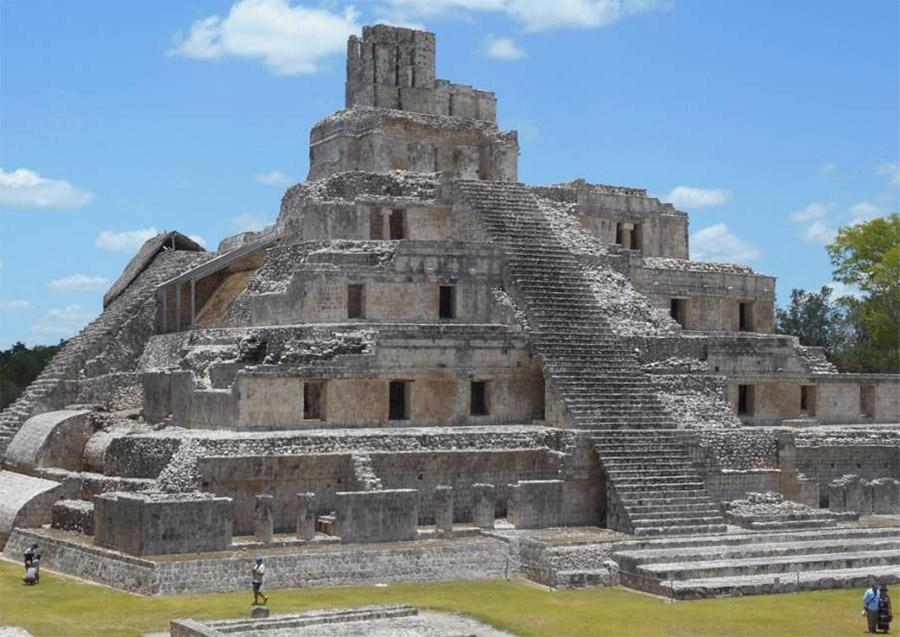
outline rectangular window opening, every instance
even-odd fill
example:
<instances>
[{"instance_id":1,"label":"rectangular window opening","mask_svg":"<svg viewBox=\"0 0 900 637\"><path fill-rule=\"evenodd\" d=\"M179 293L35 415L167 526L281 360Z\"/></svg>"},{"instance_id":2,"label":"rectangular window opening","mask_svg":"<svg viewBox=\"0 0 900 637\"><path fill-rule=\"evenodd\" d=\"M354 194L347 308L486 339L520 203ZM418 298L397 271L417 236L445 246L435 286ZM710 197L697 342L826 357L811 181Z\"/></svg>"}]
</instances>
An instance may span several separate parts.
<instances>
[{"instance_id":1,"label":"rectangular window opening","mask_svg":"<svg viewBox=\"0 0 900 637\"><path fill-rule=\"evenodd\" d=\"M324 391L325 381L308 381L304 383L304 420L324 420Z\"/></svg>"},{"instance_id":2,"label":"rectangular window opening","mask_svg":"<svg viewBox=\"0 0 900 637\"><path fill-rule=\"evenodd\" d=\"M800 398L800 409L801 415L808 416L815 416L816 412L816 386L812 385L801 385L800 389L801 393Z\"/></svg>"},{"instance_id":3,"label":"rectangular window opening","mask_svg":"<svg viewBox=\"0 0 900 637\"><path fill-rule=\"evenodd\" d=\"M456 318L456 293L455 286L440 286L439 297L439 319L451 319Z\"/></svg>"},{"instance_id":4,"label":"rectangular window opening","mask_svg":"<svg viewBox=\"0 0 900 637\"><path fill-rule=\"evenodd\" d=\"M687 305L688 301L685 299L672 298L670 304L670 314L673 319L683 327L686 327L687 309Z\"/></svg>"},{"instance_id":5,"label":"rectangular window opening","mask_svg":"<svg viewBox=\"0 0 900 637\"><path fill-rule=\"evenodd\" d=\"M485 381L471 381L470 414L474 416L481 416L488 415L488 408L487 385Z\"/></svg>"},{"instance_id":6,"label":"rectangular window opening","mask_svg":"<svg viewBox=\"0 0 900 637\"><path fill-rule=\"evenodd\" d=\"M347 286L347 317L353 319L364 318L364 285L358 284L352 284Z\"/></svg>"},{"instance_id":7,"label":"rectangular window opening","mask_svg":"<svg viewBox=\"0 0 900 637\"><path fill-rule=\"evenodd\" d=\"M749 416L753 415L755 406L755 389L753 385L738 385L738 414Z\"/></svg>"},{"instance_id":8,"label":"rectangular window opening","mask_svg":"<svg viewBox=\"0 0 900 637\"><path fill-rule=\"evenodd\" d=\"M406 381L391 381L389 385L389 420L409 420L408 405L408 389L409 383Z\"/></svg>"},{"instance_id":9,"label":"rectangular window opening","mask_svg":"<svg viewBox=\"0 0 900 637\"><path fill-rule=\"evenodd\" d=\"M616 229L615 244L619 245L623 245L623 224L620 222L616 222Z\"/></svg>"},{"instance_id":10,"label":"rectangular window opening","mask_svg":"<svg viewBox=\"0 0 900 637\"><path fill-rule=\"evenodd\" d=\"M875 417L875 385L860 385L860 415L863 417Z\"/></svg>"},{"instance_id":11,"label":"rectangular window opening","mask_svg":"<svg viewBox=\"0 0 900 637\"><path fill-rule=\"evenodd\" d=\"M739 302L739 331L753 332L752 302Z\"/></svg>"},{"instance_id":12,"label":"rectangular window opening","mask_svg":"<svg viewBox=\"0 0 900 637\"><path fill-rule=\"evenodd\" d=\"M393 240L400 240L406 238L405 229L405 213L404 209L392 209L389 219L390 239Z\"/></svg>"}]
</instances>

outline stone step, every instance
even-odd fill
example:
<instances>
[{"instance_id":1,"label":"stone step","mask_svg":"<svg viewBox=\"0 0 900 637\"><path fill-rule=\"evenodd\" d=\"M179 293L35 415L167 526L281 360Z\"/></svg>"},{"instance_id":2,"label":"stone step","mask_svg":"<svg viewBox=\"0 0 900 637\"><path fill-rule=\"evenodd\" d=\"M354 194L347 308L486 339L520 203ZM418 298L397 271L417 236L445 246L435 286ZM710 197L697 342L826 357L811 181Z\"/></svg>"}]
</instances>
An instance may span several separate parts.
<instances>
[{"instance_id":1,"label":"stone step","mask_svg":"<svg viewBox=\"0 0 900 637\"><path fill-rule=\"evenodd\" d=\"M735 533L707 538L661 538L649 540L629 540L618 543L613 552L633 550L670 549L689 547L745 546L757 544L766 544L821 540L842 540L849 543L860 543L887 538L893 539L900 536L900 527L871 528L843 527L842 528L805 531L773 532L755 532Z\"/></svg>"},{"instance_id":2,"label":"stone step","mask_svg":"<svg viewBox=\"0 0 900 637\"><path fill-rule=\"evenodd\" d=\"M689 524L683 525L671 524L656 526L648 526L634 527L633 534L637 536L686 535L697 535L723 533L727 530L726 525L720 523L718 524Z\"/></svg>"},{"instance_id":3,"label":"stone step","mask_svg":"<svg viewBox=\"0 0 900 637\"><path fill-rule=\"evenodd\" d=\"M850 544L839 538L833 539L741 545L708 545L684 547L672 549L616 550L615 557L624 567L634 570L637 566L677 561L682 562L692 562L697 559L722 560L825 554L837 555L845 553L858 552L861 547L857 544ZM876 538L866 541L863 547L873 550L900 550L900 538Z\"/></svg>"},{"instance_id":4,"label":"stone step","mask_svg":"<svg viewBox=\"0 0 900 637\"><path fill-rule=\"evenodd\" d=\"M668 580L660 582L653 592L662 595L672 595L677 599L684 600L714 597L743 596L762 594L785 593L842 588L850 588L862 590L876 582L880 584L889 585L900 583L900 568L895 565L839 568L790 573L768 573L745 576L739 576L672 581Z\"/></svg>"},{"instance_id":5,"label":"stone step","mask_svg":"<svg viewBox=\"0 0 900 637\"><path fill-rule=\"evenodd\" d=\"M713 560L695 560L688 562L642 564L637 572L664 580L677 580L700 579L768 574L793 573L807 571L820 571L836 568L848 568L852 569L893 565L900 570L900 550L866 550L841 553L837 555L830 553L775 556Z\"/></svg>"}]
</instances>

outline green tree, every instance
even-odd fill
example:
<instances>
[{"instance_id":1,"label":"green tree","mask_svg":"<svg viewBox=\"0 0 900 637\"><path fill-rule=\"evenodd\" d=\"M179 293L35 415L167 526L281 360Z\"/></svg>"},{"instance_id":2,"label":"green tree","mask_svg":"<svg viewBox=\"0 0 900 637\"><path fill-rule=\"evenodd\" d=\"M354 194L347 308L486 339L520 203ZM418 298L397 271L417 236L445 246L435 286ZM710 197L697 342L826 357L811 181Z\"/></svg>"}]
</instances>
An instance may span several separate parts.
<instances>
[{"instance_id":1,"label":"green tree","mask_svg":"<svg viewBox=\"0 0 900 637\"><path fill-rule=\"evenodd\" d=\"M888 216L841 228L833 243L826 247L831 262L835 267L833 276L836 281L857 286L863 294L861 299L843 298L840 303L846 308L857 344L873 358L865 371L878 372L900 372L900 216L894 213Z\"/></svg>"},{"instance_id":2,"label":"green tree","mask_svg":"<svg viewBox=\"0 0 900 637\"><path fill-rule=\"evenodd\" d=\"M0 409L4 409L21 395L25 389L40 373L58 351L65 344L61 341L59 345L49 346L37 346L30 348L20 342L15 343L10 349L0 351Z\"/></svg>"},{"instance_id":3,"label":"green tree","mask_svg":"<svg viewBox=\"0 0 900 637\"><path fill-rule=\"evenodd\" d=\"M792 289L790 303L787 308L776 308L776 333L798 336L802 345L825 347L826 354L831 354L837 345L841 335L839 329L841 308L831 301L832 289L824 285L819 292L810 292L800 289Z\"/></svg>"}]
</instances>

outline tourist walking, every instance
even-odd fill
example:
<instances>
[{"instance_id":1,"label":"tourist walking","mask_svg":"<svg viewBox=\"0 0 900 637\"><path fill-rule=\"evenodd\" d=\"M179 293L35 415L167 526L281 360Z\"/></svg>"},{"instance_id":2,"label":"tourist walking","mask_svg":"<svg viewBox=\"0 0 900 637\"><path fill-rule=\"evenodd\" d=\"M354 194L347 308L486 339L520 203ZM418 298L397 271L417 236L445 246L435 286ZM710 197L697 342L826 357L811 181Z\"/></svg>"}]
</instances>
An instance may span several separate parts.
<instances>
[{"instance_id":1,"label":"tourist walking","mask_svg":"<svg viewBox=\"0 0 900 637\"><path fill-rule=\"evenodd\" d=\"M265 574L265 567L262 557L255 557L255 563L252 569L252 583L254 595L254 604L258 605L260 597L263 599L263 604L267 604L268 597L261 592L261 588L263 583L263 579Z\"/></svg>"},{"instance_id":2,"label":"tourist walking","mask_svg":"<svg viewBox=\"0 0 900 637\"><path fill-rule=\"evenodd\" d=\"M892 620L892 614L891 603L887 587L883 585L880 589L879 594L879 602L877 620L877 629L886 633L889 632L889 627Z\"/></svg>"},{"instance_id":3,"label":"tourist walking","mask_svg":"<svg viewBox=\"0 0 900 637\"><path fill-rule=\"evenodd\" d=\"M876 630L880 595L877 584L873 584L871 588L866 591L863 598L864 610L867 621L868 633L875 634Z\"/></svg>"}]
</instances>

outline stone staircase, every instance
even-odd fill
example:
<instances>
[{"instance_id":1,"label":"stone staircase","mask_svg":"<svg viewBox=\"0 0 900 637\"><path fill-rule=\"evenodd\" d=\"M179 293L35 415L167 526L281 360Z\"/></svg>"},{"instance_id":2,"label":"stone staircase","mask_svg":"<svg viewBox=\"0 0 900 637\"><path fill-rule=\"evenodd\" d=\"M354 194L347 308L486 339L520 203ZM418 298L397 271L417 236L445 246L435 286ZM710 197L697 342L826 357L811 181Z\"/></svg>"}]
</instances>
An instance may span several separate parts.
<instances>
[{"instance_id":1,"label":"stone staircase","mask_svg":"<svg viewBox=\"0 0 900 637\"><path fill-rule=\"evenodd\" d=\"M211 254L186 251L171 251L161 253L128 288L105 309L102 314L69 340L19 398L0 414L0 459L14 435L25 421L33 415L54 409L59 409L77 399L77 391L73 387L86 362L100 354L115 337L120 336L120 332L127 321L139 312L144 303L151 299L157 286L201 261L210 258ZM108 372L123 371L109 368Z\"/></svg>"},{"instance_id":2,"label":"stone staircase","mask_svg":"<svg viewBox=\"0 0 900 637\"><path fill-rule=\"evenodd\" d=\"M617 544L613 551L613 558L619 565L622 585L677 599L749 595L851 587L862 589L874 583L894 584L900 581L900 528L861 528L848 527L803 531L751 533L629 541Z\"/></svg>"},{"instance_id":3,"label":"stone staircase","mask_svg":"<svg viewBox=\"0 0 900 637\"><path fill-rule=\"evenodd\" d=\"M542 213L533 195L522 185L497 182L457 180L455 187L491 239L502 247L513 294L529 320L531 343L541 362L546 381L572 427L604 431L595 446L601 465L608 475L609 528L643 534L718 532L726 528L682 447L664 430L676 427L626 341L614 333L576 256L562 243ZM658 462L660 452L665 451L670 464Z\"/></svg>"},{"instance_id":4,"label":"stone staircase","mask_svg":"<svg viewBox=\"0 0 900 637\"><path fill-rule=\"evenodd\" d=\"M718 533L726 530L719 507L709 496L703 479L694 467L676 431L669 429L657 430L609 430L592 440L594 448L607 475L608 526L638 535L658 535L668 533Z\"/></svg>"}]
</instances>

